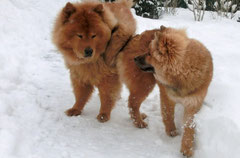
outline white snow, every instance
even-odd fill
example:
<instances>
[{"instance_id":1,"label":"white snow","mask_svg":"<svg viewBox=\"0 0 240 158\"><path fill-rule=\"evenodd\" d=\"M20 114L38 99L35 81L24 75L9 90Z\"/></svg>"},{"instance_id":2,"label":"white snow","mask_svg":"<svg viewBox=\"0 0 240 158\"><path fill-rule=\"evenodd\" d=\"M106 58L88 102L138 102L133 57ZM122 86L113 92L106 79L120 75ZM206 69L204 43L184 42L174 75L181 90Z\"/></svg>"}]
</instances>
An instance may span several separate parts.
<instances>
[{"instance_id":1,"label":"white snow","mask_svg":"<svg viewBox=\"0 0 240 158\"><path fill-rule=\"evenodd\" d=\"M68 1L48 0L1 0L0 5L0 158L90 158L94 157L101 158L154 158L158 157L165 158L181 158L180 149L183 122L182 121L183 109L179 104L176 108L176 122L180 135L174 138L168 137L165 133L160 113L160 102L158 88L155 88L140 109L148 115L147 122L150 126L146 129L136 129L129 117L127 105L128 91L124 88L120 99L112 112L111 121L104 123L99 123L96 119L99 110L100 100L96 91L86 106L81 116L75 117L67 117L63 112L72 106L74 99L70 84L68 72L65 67L61 56L51 42L51 32L55 16L59 10ZM210 13L206 13L203 22L194 22L192 13L187 9L179 9L177 16L165 16L159 20L153 20L136 17L138 24L138 33L148 29L157 28L161 25L170 26L178 28L186 28L190 37L195 38L203 42L212 53L214 61L214 76L204 105L196 117L197 129L195 151L194 158L210 158L214 157L221 158L236 158L240 155L240 99L239 95L240 83L240 53L239 49L240 33L240 24L233 20L223 18L214 20Z\"/></svg>"}]
</instances>

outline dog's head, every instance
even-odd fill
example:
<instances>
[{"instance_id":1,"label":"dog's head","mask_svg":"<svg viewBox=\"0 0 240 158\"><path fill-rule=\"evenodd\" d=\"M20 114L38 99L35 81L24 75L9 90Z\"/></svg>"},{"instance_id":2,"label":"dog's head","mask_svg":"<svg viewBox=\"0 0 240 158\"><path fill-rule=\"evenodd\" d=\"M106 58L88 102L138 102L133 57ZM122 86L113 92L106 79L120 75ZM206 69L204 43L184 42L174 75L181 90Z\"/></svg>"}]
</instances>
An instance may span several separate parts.
<instances>
[{"instance_id":1,"label":"dog's head","mask_svg":"<svg viewBox=\"0 0 240 158\"><path fill-rule=\"evenodd\" d=\"M72 64L78 64L94 62L98 59L101 54L104 53L108 43L111 37L111 33L112 29L109 24L105 23L102 17L105 11L104 5L100 3L95 2L89 3L85 2L83 3L78 3L74 4L68 3L66 5L61 12L57 21L54 32L54 40L56 44L60 49L66 59L67 63Z\"/></svg>"},{"instance_id":2,"label":"dog's head","mask_svg":"<svg viewBox=\"0 0 240 158\"><path fill-rule=\"evenodd\" d=\"M177 30L163 26L161 26L160 29L155 32L152 40L149 45L149 52L148 52L144 55L139 56L134 59L137 66L142 70L146 72L151 72L156 74L156 75L160 74L161 71L162 73L162 69L165 69L176 61L176 59L181 57L183 55L183 51L186 47L186 42L187 38L185 34L184 36L184 30Z\"/></svg>"}]
</instances>

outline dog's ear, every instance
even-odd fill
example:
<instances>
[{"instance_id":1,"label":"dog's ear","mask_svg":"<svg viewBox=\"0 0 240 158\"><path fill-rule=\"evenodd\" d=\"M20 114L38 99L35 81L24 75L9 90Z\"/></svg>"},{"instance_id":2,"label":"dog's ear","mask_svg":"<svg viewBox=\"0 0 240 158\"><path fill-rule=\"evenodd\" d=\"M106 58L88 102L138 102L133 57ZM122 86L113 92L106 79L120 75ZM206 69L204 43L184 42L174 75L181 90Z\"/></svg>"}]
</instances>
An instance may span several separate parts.
<instances>
[{"instance_id":1,"label":"dog's ear","mask_svg":"<svg viewBox=\"0 0 240 158\"><path fill-rule=\"evenodd\" d=\"M157 51L158 53L164 55L162 54L168 53L167 43L166 38L164 33L157 31L159 32L155 32L153 42L152 40L151 47L154 49L159 51Z\"/></svg>"},{"instance_id":2,"label":"dog's ear","mask_svg":"<svg viewBox=\"0 0 240 158\"><path fill-rule=\"evenodd\" d=\"M69 22L68 21L71 15L75 12L76 12L76 9L72 3L68 2L63 9L63 23Z\"/></svg>"},{"instance_id":3,"label":"dog's ear","mask_svg":"<svg viewBox=\"0 0 240 158\"><path fill-rule=\"evenodd\" d=\"M160 31L163 31L167 28L163 25L160 26Z\"/></svg>"},{"instance_id":4,"label":"dog's ear","mask_svg":"<svg viewBox=\"0 0 240 158\"><path fill-rule=\"evenodd\" d=\"M154 39L157 43L159 41L162 36L162 33L160 32L155 32L154 35Z\"/></svg>"},{"instance_id":5,"label":"dog's ear","mask_svg":"<svg viewBox=\"0 0 240 158\"><path fill-rule=\"evenodd\" d=\"M92 10L94 11L101 16L104 22L108 25L110 29L114 31L115 27L116 29L117 27L118 22L116 18L109 8L104 6L104 4L99 4Z\"/></svg>"},{"instance_id":6,"label":"dog's ear","mask_svg":"<svg viewBox=\"0 0 240 158\"><path fill-rule=\"evenodd\" d=\"M95 12L100 13L104 12L104 8L103 4L98 4L94 9Z\"/></svg>"},{"instance_id":7,"label":"dog's ear","mask_svg":"<svg viewBox=\"0 0 240 158\"><path fill-rule=\"evenodd\" d=\"M151 42L150 46L150 50L154 50L153 51L158 49L159 41L159 37L158 39L159 33L160 32L156 32L155 31L154 36Z\"/></svg>"}]
</instances>

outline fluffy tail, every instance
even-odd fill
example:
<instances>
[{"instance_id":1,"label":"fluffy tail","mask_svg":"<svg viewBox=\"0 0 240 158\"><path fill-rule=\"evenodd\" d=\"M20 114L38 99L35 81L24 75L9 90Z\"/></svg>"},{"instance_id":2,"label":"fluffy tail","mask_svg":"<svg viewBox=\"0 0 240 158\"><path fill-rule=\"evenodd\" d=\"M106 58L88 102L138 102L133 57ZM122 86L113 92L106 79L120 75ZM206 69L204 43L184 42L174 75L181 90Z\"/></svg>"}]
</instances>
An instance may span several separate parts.
<instances>
[{"instance_id":1,"label":"fluffy tail","mask_svg":"<svg viewBox=\"0 0 240 158\"><path fill-rule=\"evenodd\" d=\"M131 8L134 4L133 0L117 0L117 2L122 3L126 6L126 7Z\"/></svg>"}]
</instances>

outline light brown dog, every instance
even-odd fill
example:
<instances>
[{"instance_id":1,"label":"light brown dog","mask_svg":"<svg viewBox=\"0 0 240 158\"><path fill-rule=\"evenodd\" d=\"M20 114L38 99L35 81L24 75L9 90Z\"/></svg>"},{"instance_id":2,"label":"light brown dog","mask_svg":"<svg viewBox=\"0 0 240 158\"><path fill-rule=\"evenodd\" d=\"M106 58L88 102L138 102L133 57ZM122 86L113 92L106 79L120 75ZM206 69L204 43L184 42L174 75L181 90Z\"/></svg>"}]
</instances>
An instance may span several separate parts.
<instances>
[{"instance_id":1,"label":"light brown dog","mask_svg":"<svg viewBox=\"0 0 240 158\"><path fill-rule=\"evenodd\" d=\"M99 114L97 118L100 122L104 122L110 119L110 113L119 95L121 86L117 72L116 67L111 67L105 63L104 58L109 64L114 62L118 52L135 32L136 26L135 21L130 11L132 4L132 0L120 0L114 3L102 3L98 1L85 1L81 3L67 3L65 7L61 11L58 16L53 31L53 41L63 56L67 67L70 71L70 76L76 101L72 108L66 111L67 116L73 116L80 115L86 103L90 97L95 86L98 88L101 102L101 106Z\"/></svg>"},{"instance_id":2,"label":"light brown dog","mask_svg":"<svg viewBox=\"0 0 240 158\"><path fill-rule=\"evenodd\" d=\"M193 120L195 115L200 109L202 105L212 78L213 70L212 58L209 51L198 41L193 39L188 38L184 30L179 30L162 26L160 30L147 31L140 35L135 37L121 53L119 58L118 65L122 79L126 84L130 91L129 102L130 112L135 124L139 127L146 127L147 124L143 121L139 111L140 105L155 85L155 79L160 89L161 105L161 111L167 135L176 137L177 133L174 121L174 109L176 103L180 103L185 107L184 116L184 132L182 140L181 152L186 156L192 156L193 152L194 134L195 124ZM143 53L143 55L136 57L135 55ZM134 65L134 56L136 64L139 68ZM146 73L142 71L152 72L150 73Z\"/></svg>"}]
</instances>

